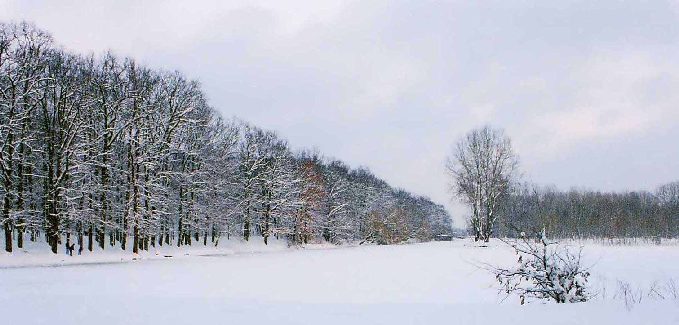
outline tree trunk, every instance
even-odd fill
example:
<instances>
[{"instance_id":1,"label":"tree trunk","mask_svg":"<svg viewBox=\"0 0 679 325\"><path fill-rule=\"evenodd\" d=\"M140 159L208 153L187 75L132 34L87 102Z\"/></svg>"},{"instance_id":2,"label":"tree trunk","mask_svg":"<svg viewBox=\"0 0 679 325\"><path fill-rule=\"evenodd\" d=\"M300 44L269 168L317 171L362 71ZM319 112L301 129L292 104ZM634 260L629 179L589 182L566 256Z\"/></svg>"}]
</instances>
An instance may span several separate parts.
<instances>
[{"instance_id":1,"label":"tree trunk","mask_svg":"<svg viewBox=\"0 0 679 325\"><path fill-rule=\"evenodd\" d=\"M82 225L81 225L78 230L78 247L79 245L78 255L81 255L84 249L84 238L83 229Z\"/></svg>"},{"instance_id":2,"label":"tree trunk","mask_svg":"<svg viewBox=\"0 0 679 325\"><path fill-rule=\"evenodd\" d=\"M19 226L18 228L17 226L17 246L19 249L23 248L24 239L23 241L24 228L23 226ZM22 220L19 221L22 222Z\"/></svg>"},{"instance_id":3,"label":"tree trunk","mask_svg":"<svg viewBox=\"0 0 679 325\"><path fill-rule=\"evenodd\" d=\"M93 236L94 228L92 223L91 222L89 227L88 234L88 249L91 253L93 250Z\"/></svg>"},{"instance_id":4,"label":"tree trunk","mask_svg":"<svg viewBox=\"0 0 679 325\"><path fill-rule=\"evenodd\" d=\"M4 224L5 238L5 250L10 253L12 252L12 221L10 218L10 211L11 203L9 194L5 192L3 203L2 219ZM5 180L5 190L8 191L10 190L11 183L9 180L9 176L5 175L6 179Z\"/></svg>"},{"instance_id":5,"label":"tree trunk","mask_svg":"<svg viewBox=\"0 0 679 325\"><path fill-rule=\"evenodd\" d=\"M243 236L245 241L247 241L249 240L250 232L250 222L251 221L247 220L244 222L243 231Z\"/></svg>"},{"instance_id":6,"label":"tree trunk","mask_svg":"<svg viewBox=\"0 0 679 325\"><path fill-rule=\"evenodd\" d=\"M12 232L11 223L9 219L6 219L4 224L5 238L5 250L10 253L12 252Z\"/></svg>"},{"instance_id":7,"label":"tree trunk","mask_svg":"<svg viewBox=\"0 0 679 325\"><path fill-rule=\"evenodd\" d=\"M178 232L177 247L179 247L182 245L183 237L183 225L182 218L181 203L180 206L180 217L178 223Z\"/></svg>"},{"instance_id":8,"label":"tree trunk","mask_svg":"<svg viewBox=\"0 0 679 325\"><path fill-rule=\"evenodd\" d=\"M270 229L270 221L271 207L270 203L267 203L266 206L264 226L263 236L265 245L268 245L268 240ZM269 195L269 198L271 198L271 195Z\"/></svg>"},{"instance_id":9,"label":"tree trunk","mask_svg":"<svg viewBox=\"0 0 679 325\"><path fill-rule=\"evenodd\" d=\"M133 228L133 252L134 254L138 254L139 244L139 229L137 225L135 224Z\"/></svg>"},{"instance_id":10,"label":"tree trunk","mask_svg":"<svg viewBox=\"0 0 679 325\"><path fill-rule=\"evenodd\" d=\"M17 248L23 248L23 237L25 226L25 220L22 215L25 213L25 202L24 193L25 187L24 166L24 162L26 151L26 147L24 144L23 139L20 145L20 158L18 166L18 176L19 180L18 187L18 191L17 208L20 213L16 227L17 231ZM26 128L27 128L26 123L27 119L26 118L22 131L22 140L25 136Z\"/></svg>"}]
</instances>

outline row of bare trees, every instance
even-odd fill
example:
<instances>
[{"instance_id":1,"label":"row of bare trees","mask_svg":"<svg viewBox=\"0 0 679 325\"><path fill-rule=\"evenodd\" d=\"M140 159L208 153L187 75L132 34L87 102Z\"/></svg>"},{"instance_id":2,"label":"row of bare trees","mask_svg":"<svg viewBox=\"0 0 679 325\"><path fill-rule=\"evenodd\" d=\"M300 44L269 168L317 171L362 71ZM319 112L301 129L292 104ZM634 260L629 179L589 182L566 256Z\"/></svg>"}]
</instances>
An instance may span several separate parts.
<instances>
[{"instance_id":1,"label":"row of bare trees","mask_svg":"<svg viewBox=\"0 0 679 325\"><path fill-rule=\"evenodd\" d=\"M391 187L365 169L351 169L341 162L307 152L293 153L285 141L275 134L236 120L224 120L207 103L198 83L187 79L181 73L152 70L111 54L98 58L73 55L55 46L48 34L26 23L0 25L0 197L2 204L0 219L4 232L5 251L23 247L25 240L38 241L44 237L55 254L60 244L78 244L79 251L116 246L136 253L156 245L218 244L220 238L234 236L247 240L260 235L266 244L272 237L283 238L294 244L323 240L335 243L352 240L392 243L415 237L425 240L450 231L450 219L443 207L428 200Z\"/></svg>"},{"instance_id":2,"label":"row of bare trees","mask_svg":"<svg viewBox=\"0 0 679 325\"><path fill-rule=\"evenodd\" d=\"M607 192L580 190L560 191L552 187L546 187L529 184L518 184L513 187L502 204L501 213L503 221L498 224L498 234L505 236L517 236L519 231L539 231L544 228L554 238L627 238L652 237L658 239L679 237L679 181L661 186L653 192L643 191L617 192Z\"/></svg>"}]
</instances>

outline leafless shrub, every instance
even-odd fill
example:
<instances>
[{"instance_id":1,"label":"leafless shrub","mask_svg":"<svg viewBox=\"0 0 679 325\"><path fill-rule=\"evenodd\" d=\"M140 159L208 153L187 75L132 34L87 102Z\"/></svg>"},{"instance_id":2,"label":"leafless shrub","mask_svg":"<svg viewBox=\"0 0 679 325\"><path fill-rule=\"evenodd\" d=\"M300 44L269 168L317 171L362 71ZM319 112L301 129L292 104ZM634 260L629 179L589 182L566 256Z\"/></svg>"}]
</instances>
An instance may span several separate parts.
<instances>
[{"instance_id":1,"label":"leafless shrub","mask_svg":"<svg viewBox=\"0 0 679 325\"><path fill-rule=\"evenodd\" d=\"M617 285L617 289L613 299L617 300L621 300L625 303L625 307L630 311L635 305L640 304L644 301L644 298L648 298L647 300L655 301L664 300L679 300L679 287L674 279L670 279L663 282L655 281L646 289L639 287L634 288L630 283L622 281L618 281Z\"/></svg>"},{"instance_id":2,"label":"leafless shrub","mask_svg":"<svg viewBox=\"0 0 679 325\"><path fill-rule=\"evenodd\" d=\"M623 300L627 309L630 310L637 304L642 302L643 294L642 290L638 289L633 289L629 282L618 281L618 288L616 294L614 295L614 299L619 299Z\"/></svg>"},{"instance_id":3,"label":"leafless shrub","mask_svg":"<svg viewBox=\"0 0 679 325\"><path fill-rule=\"evenodd\" d=\"M679 300L679 287L674 279L671 279L666 282L665 287L666 292L668 297L674 300Z\"/></svg>"}]
</instances>

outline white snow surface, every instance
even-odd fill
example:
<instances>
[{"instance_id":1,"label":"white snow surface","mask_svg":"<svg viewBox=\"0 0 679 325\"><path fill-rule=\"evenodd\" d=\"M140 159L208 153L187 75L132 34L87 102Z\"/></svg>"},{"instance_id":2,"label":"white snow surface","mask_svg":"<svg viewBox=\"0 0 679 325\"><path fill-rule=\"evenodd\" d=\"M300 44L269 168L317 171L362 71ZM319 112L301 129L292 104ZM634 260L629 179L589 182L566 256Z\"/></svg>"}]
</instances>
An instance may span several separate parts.
<instances>
[{"instance_id":1,"label":"white snow surface","mask_svg":"<svg viewBox=\"0 0 679 325\"><path fill-rule=\"evenodd\" d=\"M239 324L523 324L679 324L679 299L647 299L630 308L614 297L617 281L624 281L641 290L656 282L679 278L679 246L606 246L591 244L585 246L586 261L592 268L591 285L598 295L588 303L560 305L536 302L521 306L517 297L499 295L493 275L479 266L484 264L509 265L516 259L512 251L497 241L486 247L479 247L469 240L405 245L345 247L309 246L304 249L290 249L281 241L266 246L259 243L225 242L221 248L196 248L185 251L170 247L142 254L134 261L132 254L112 249L82 256L51 255L43 246L40 250L0 254L0 311L6 324Z\"/></svg>"}]
</instances>

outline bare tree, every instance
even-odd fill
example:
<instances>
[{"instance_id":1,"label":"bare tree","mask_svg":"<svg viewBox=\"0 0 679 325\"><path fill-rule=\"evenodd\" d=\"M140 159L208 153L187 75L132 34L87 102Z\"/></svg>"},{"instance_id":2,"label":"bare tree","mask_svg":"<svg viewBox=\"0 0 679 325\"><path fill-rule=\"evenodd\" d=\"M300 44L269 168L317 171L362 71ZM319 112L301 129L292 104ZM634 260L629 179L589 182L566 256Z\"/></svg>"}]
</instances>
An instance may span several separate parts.
<instances>
[{"instance_id":1,"label":"bare tree","mask_svg":"<svg viewBox=\"0 0 679 325\"><path fill-rule=\"evenodd\" d=\"M46 54L52 41L49 35L27 23L18 24L0 24L0 194L2 198L2 210L0 220L5 232L5 250L12 253L12 234L16 225L19 234L19 247L21 247L26 213L27 175L31 165L27 160L28 152L36 139L31 123L31 118L37 107L47 80L45 73L47 63Z\"/></svg>"},{"instance_id":2,"label":"bare tree","mask_svg":"<svg viewBox=\"0 0 679 325\"><path fill-rule=\"evenodd\" d=\"M323 183L325 186L325 201L322 205L325 210L323 214L319 217L319 222L320 234L326 242L336 242L348 237L347 233L351 226L347 211L349 203L348 195L349 189L348 181L345 176L348 172L348 168L339 161L331 161L323 170Z\"/></svg>"},{"instance_id":3,"label":"bare tree","mask_svg":"<svg viewBox=\"0 0 679 325\"><path fill-rule=\"evenodd\" d=\"M470 223L476 240L483 240L487 242L492 235L497 217L497 209L502 198L507 192L511 182L517 171L518 165L518 160L513 151L510 139L506 136L503 131L486 126L480 129L473 130L458 142L453 152L448 158L446 164L447 169L453 180L454 193L471 207L472 213Z\"/></svg>"}]
</instances>

